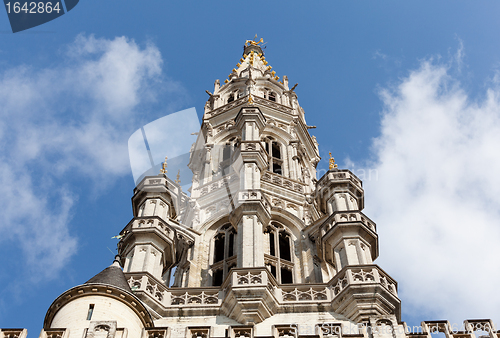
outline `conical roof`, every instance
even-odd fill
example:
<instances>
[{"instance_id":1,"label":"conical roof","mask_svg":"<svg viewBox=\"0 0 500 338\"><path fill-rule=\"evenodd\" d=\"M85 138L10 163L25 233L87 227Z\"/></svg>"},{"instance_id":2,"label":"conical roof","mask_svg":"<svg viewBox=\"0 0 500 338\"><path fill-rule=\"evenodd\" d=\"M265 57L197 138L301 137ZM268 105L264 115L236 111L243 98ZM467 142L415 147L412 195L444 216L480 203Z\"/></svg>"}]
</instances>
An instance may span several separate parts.
<instances>
[{"instance_id":1,"label":"conical roof","mask_svg":"<svg viewBox=\"0 0 500 338\"><path fill-rule=\"evenodd\" d=\"M102 284L106 284L120 288L129 292L132 292L124 274L121 268L119 261L119 256L116 256L113 264L106 268L86 282L85 284L91 284L95 283Z\"/></svg>"}]
</instances>

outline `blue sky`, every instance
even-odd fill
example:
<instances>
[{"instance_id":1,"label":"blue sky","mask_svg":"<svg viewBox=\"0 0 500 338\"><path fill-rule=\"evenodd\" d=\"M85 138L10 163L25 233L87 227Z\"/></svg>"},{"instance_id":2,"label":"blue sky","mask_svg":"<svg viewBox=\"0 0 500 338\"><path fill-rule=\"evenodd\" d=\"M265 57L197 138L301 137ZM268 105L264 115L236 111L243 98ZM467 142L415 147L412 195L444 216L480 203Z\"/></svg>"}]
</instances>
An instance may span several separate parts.
<instances>
[{"instance_id":1,"label":"blue sky","mask_svg":"<svg viewBox=\"0 0 500 338\"><path fill-rule=\"evenodd\" d=\"M318 168L326 169L328 151L332 151L340 167L349 168L365 182L366 214L378 224L381 255L377 263L398 281L404 320L416 325L422 320L445 319L458 323L467 318L491 318L500 323L500 297L495 282L498 278L500 189L498 148L500 144L500 86L499 1L324 1L182 2L101 0L80 2L71 12L53 21L25 32L12 34L5 11L0 15L0 203L4 206L0 221L0 327L27 327L31 338L39 333L47 307L62 292L89 279L112 262L116 240L111 240L129 221L132 215L130 201L134 184L128 160L127 138L143 125L168 114L194 106L201 115L206 98L205 90L213 90L214 79L224 80L241 57L243 42L257 34L267 41L266 58L279 76L288 75L291 84L300 83L296 91L309 124L318 126L310 132L317 137L323 159Z\"/></svg>"}]
</instances>

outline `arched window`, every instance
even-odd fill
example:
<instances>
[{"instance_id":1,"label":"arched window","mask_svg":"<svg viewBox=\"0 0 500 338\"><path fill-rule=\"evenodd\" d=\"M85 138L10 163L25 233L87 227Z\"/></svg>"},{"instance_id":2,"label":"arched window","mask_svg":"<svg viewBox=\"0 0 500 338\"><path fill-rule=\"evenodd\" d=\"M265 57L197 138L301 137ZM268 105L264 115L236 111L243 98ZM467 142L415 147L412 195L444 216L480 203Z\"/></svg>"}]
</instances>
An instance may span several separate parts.
<instances>
[{"instance_id":1,"label":"arched window","mask_svg":"<svg viewBox=\"0 0 500 338\"><path fill-rule=\"evenodd\" d=\"M269 170L276 174L282 175L283 171L282 167L283 163L281 147L281 144L270 137L263 139L263 141L265 144L265 150L270 156Z\"/></svg>"},{"instance_id":2,"label":"arched window","mask_svg":"<svg viewBox=\"0 0 500 338\"><path fill-rule=\"evenodd\" d=\"M294 265L292 261L292 242L291 235L286 231L282 225L276 222L272 222L265 230L265 234L267 235L268 245L265 255L265 264L266 266L279 283L286 284L293 283L293 269Z\"/></svg>"},{"instance_id":3,"label":"arched window","mask_svg":"<svg viewBox=\"0 0 500 338\"><path fill-rule=\"evenodd\" d=\"M282 165L283 163L281 155L281 147L279 143L275 141L274 140L271 144L272 160L272 172L278 174L282 175Z\"/></svg>"},{"instance_id":4,"label":"arched window","mask_svg":"<svg viewBox=\"0 0 500 338\"><path fill-rule=\"evenodd\" d=\"M267 88L264 88L263 90L264 98L269 100L272 101L276 102L277 94L271 90Z\"/></svg>"},{"instance_id":5,"label":"arched window","mask_svg":"<svg viewBox=\"0 0 500 338\"><path fill-rule=\"evenodd\" d=\"M227 103L233 102L235 99L235 94L233 93L231 93L228 98Z\"/></svg>"},{"instance_id":6,"label":"arched window","mask_svg":"<svg viewBox=\"0 0 500 338\"><path fill-rule=\"evenodd\" d=\"M218 231L213 240L213 262L211 266L212 274L212 286L221 286L230 269L236 266L236 253L234 249L236 232L231 224L224 224Z\"/></svg>"}]
</instances>

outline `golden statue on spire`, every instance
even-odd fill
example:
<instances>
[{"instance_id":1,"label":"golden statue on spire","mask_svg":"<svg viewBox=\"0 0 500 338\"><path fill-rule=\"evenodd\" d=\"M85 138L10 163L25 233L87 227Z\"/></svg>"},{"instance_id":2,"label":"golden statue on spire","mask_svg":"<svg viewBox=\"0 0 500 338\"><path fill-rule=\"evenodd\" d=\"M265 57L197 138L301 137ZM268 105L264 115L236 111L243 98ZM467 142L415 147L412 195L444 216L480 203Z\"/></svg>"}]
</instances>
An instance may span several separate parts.
<instances>
[{"instance_id":1,"label":"golden statue on spire","mask_svg":"<svg viewBox=\"0 0 500 338\"><path fill-rule=\"evenodd\" d=\"M245 45L246 46L252 45L257 46L261 43L263 43L263 39L262 37L259 41L255 41L257 38L257 34L256 34L253 40L246 40Z\"/></svg>"},{"instance_id":2,"label":"golden statue on spire","mask_svg":"<svg viewBox=\"0 0 500 338\"><path fill-rule=\"evenodd\" d=\"M166 174L167 173L167 169L166 169L168 165L167 166L167 161L168 157L166 155L165 160L162 165L162 170L161 168L160 173Z\"/></svg>"},{"instance_id":3,"label":"golden statue on spire","mask_svg":"<svg viewBox=\"0 0 500 338\"><path fill-rule=\"evenodd\" d=\"M330 159L329 160L329 169L333 169L338 168L338 166L335 162L334 158L332 156L331 152L329 152Z\"/></svg>"}]
</instances>

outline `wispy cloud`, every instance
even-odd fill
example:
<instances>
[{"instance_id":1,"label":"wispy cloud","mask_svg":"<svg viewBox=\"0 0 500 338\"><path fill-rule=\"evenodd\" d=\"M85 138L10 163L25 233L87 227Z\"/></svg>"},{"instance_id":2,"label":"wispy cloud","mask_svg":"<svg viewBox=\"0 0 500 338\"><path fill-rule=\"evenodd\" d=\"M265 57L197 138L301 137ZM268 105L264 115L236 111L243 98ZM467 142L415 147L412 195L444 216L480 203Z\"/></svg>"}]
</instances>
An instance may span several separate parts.
<instances>
[{"instance_id":1,"label":"wispy cloud","mask_svg":"<svg viewBox=\"0 0 500 338\"><path fill-rule=\"evenodd\" d=\"M64 60L59 65L41 69L23 65L0 72L0 165L0 201L3 211L0 215L0 254L6 254L5 250L14 248L21 249L22 257L10 257L24 267L32 282L54 278L77 250L78 241L69 227L73 205L78 197L72 190L70 183L61 178L66 173L76 174L95 182L101 182L104 176L109 180L130 173L127 152L127 139L140 124L143 105L154 101L163 89L176 92L182 97L183 89L178 85L165 79L162 73L162 60L159 50L153 45L140 46L123 36L110 40L80 35L66 50Z\"/></svg>"},{"instance_id":2,"label":"wispy cloud","mask_svg":"<svg viewBox=\"0 0 500 338\"><path fill-rule=\"evenodd\" d=\"M500 319L500 294L498 290L500 246L500 174L500 91L498 87L488 88L481 99L472 99L458 80L451 75L449 65L425 59L418 69L414 70L394 87L379 92L384 104L380 136L372 143L375 156L371 168L377 172L377 179L365 181L367 213L378 223L381 247L381 259L377 262L399 280L404 314L425 320L422 314L438 319L446 318L458 323L467 318L487 318ZM462 67L463 47L462 42L456 56L458 67Z\"/></svg>"}]
</instances>

